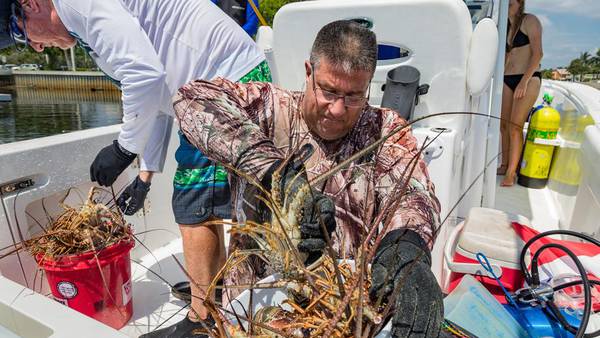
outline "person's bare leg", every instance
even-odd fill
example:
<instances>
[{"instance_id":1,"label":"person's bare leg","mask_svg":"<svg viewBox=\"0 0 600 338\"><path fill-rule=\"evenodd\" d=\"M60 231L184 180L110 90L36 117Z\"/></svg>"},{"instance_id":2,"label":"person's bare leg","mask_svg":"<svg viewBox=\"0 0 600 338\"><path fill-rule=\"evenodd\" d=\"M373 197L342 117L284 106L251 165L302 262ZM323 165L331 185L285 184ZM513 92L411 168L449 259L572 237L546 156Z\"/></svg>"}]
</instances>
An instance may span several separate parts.
<instances>
[{"instance_id":1,"label":"person's bare leg","mask_svg":"<svg viewBox=\"0 0 600 338\"><path fill-rule=\"evenodd\" d=\"M523 126L533 105L537 99L541 85L540 81L536 76L530 79L525 96L520 99L513 100L513 108L511 114L511 123L509 128L510 140L510 146L507 172L500 186L513 186L516 178L516 173L521 155L523 144Z\"/></svg>"},{"instance_id":2,"label":"person's bare leg","mask_svg":"<svg viewBox=\"0 0 600 338\"><path fill-rule=\"evenodd\" d=\"M225 264L226 263L227 255L225 244L224 235L224 228L222 227L218 227L219 238L221 238L219 240L222 245L220 249L219 256L218 264L216 272L218 272ZM218 300L216 301L220 301L222 300Z\"/></svg>"},{"instance_id":3,"label":"person's bare leg","mask_svg":"<svg viewBox=\"0 0 600 338\"><path fill-rule=\"evenodd\" d=\"M504 83L502 98L501 120L500 124L501 142L501 164L497 171L497 175L505 175L508 165L508 155L510 147L509 126L510 116L512 109L513 98L514 92Z\"/></svg>"},{"instance_id":4,"label":"person's bare leg","mask_svg":"<svg viewBox=\"0 0 600 338\"><path fill-rule=\"evenodd\" d=\"M206 225L206 223L201 223L196 225L180 225L180 230L182 235L183 249L186 269L195 282L190 281L191 294L192 296L191 309L188 315L190 319L194 321L198 320L196 314L202 319L206 319L208 315L208 311L202 303L202 299L205 295L208 287L221 266L221 258L224 247L222 231L222 225ZM207 296L214 300L214 294ZM201 290L196 285L196 284L201 285Z\"/></svg>"}]
</instances>

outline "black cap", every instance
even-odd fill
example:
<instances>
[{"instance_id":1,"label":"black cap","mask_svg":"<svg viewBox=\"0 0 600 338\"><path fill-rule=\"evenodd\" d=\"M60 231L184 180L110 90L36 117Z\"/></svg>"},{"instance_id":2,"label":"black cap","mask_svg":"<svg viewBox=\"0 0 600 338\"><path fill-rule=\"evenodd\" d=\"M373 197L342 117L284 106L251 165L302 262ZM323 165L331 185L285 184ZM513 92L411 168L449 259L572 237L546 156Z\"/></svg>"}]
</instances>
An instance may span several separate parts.
<instances>
[{"instance_id":1,"label":"black cap","mask_svg":"<svg viewBox=\"0 0 600 338\"><path fill-rule=\"evenodd\" d=\"M0 0L0 50L14 45L14 41L11 36L10 31L9 24L9 20L11 13L11 5L15 0Z\"/></svg>"}]
</instances>

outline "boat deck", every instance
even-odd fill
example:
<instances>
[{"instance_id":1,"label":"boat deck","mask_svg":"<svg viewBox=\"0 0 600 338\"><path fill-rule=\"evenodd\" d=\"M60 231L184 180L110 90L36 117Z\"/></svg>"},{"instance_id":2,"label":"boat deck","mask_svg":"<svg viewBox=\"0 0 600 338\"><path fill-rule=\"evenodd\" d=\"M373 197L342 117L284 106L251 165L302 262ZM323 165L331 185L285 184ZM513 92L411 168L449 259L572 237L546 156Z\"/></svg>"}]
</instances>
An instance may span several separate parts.
<instances>
[{"instance_id":1,"label":"boat deck","mask_svg":"<svg viewBox=\"0 0 600 338\"><path fill-rule=\"evenodd\" d=\"M497 176L496 188L495 209L501 210L509 213L522 215L531 221L532 227L539 231L545 231L559 229L559 217L557 212L550 207L554 205L551 194L548 188L540 189L532 189L521 186L517 184L511 187L501 187L500 184L503 176Z\"/></svg>"},{"instance_id":2,"label":"boat deck","mask_svg":"<svg viewBox=\"0 0 600 338\"><path fill-rule=\"evenodd\" d=\"M119 331L131 337L137 337L143 334L154 330L158 327L166 327L179 321L187 314L186 303L172 296L168 285L156 275L159 275L172 285L188 279L180 268L171 255L174 255L183 264L182 244L181 239L175 239L169 244L143 257L138 263L132 263L134 313L128 325ZM151 273L149 269L157 274Z\"/></svg>"}]
</instances>

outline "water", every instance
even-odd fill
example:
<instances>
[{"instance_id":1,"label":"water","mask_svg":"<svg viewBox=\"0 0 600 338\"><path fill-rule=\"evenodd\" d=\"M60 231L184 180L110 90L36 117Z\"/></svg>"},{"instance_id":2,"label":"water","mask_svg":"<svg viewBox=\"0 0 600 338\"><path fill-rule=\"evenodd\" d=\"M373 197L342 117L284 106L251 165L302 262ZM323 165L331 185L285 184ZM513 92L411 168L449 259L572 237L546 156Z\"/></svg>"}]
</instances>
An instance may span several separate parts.
<instances>
[{"instance_id":1,"label":"water","mask_svg":"<svg viewBox=\"0 0 600 338\"><path fill-rule=\"evenodd\" d=\"M72 90L66 91L24 89L20 88L16 91L1 91L5 93L10 93L13 98L12 102L0 102L0 144L8 143L92 128L117 124L121 122L122 110L120 99L120 93L116 91L76 91Z\"/></svg>"}]
</instances>

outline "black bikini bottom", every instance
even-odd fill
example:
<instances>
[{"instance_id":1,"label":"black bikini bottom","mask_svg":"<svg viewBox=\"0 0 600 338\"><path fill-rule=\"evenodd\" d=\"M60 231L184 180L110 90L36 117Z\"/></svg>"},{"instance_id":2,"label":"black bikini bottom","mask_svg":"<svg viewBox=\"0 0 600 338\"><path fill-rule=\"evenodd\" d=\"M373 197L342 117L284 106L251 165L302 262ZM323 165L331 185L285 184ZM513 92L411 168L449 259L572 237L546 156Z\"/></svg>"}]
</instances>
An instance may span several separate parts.
<instances>
[{"instance_id":1,"label":"black bikini bottom","mask_svg":"<svg viewBox=\"0 0 600 338\"><path fill-rule=\"evenodd\" d=\"M504 78L504 83L510 88L514 91L520 82L524 75L525 74L516 74L514 75L505 75ZM536 71L532 76L533 77L538 77L541 81L541 73L540 71Z\"/></svg>"}]
</instances>

